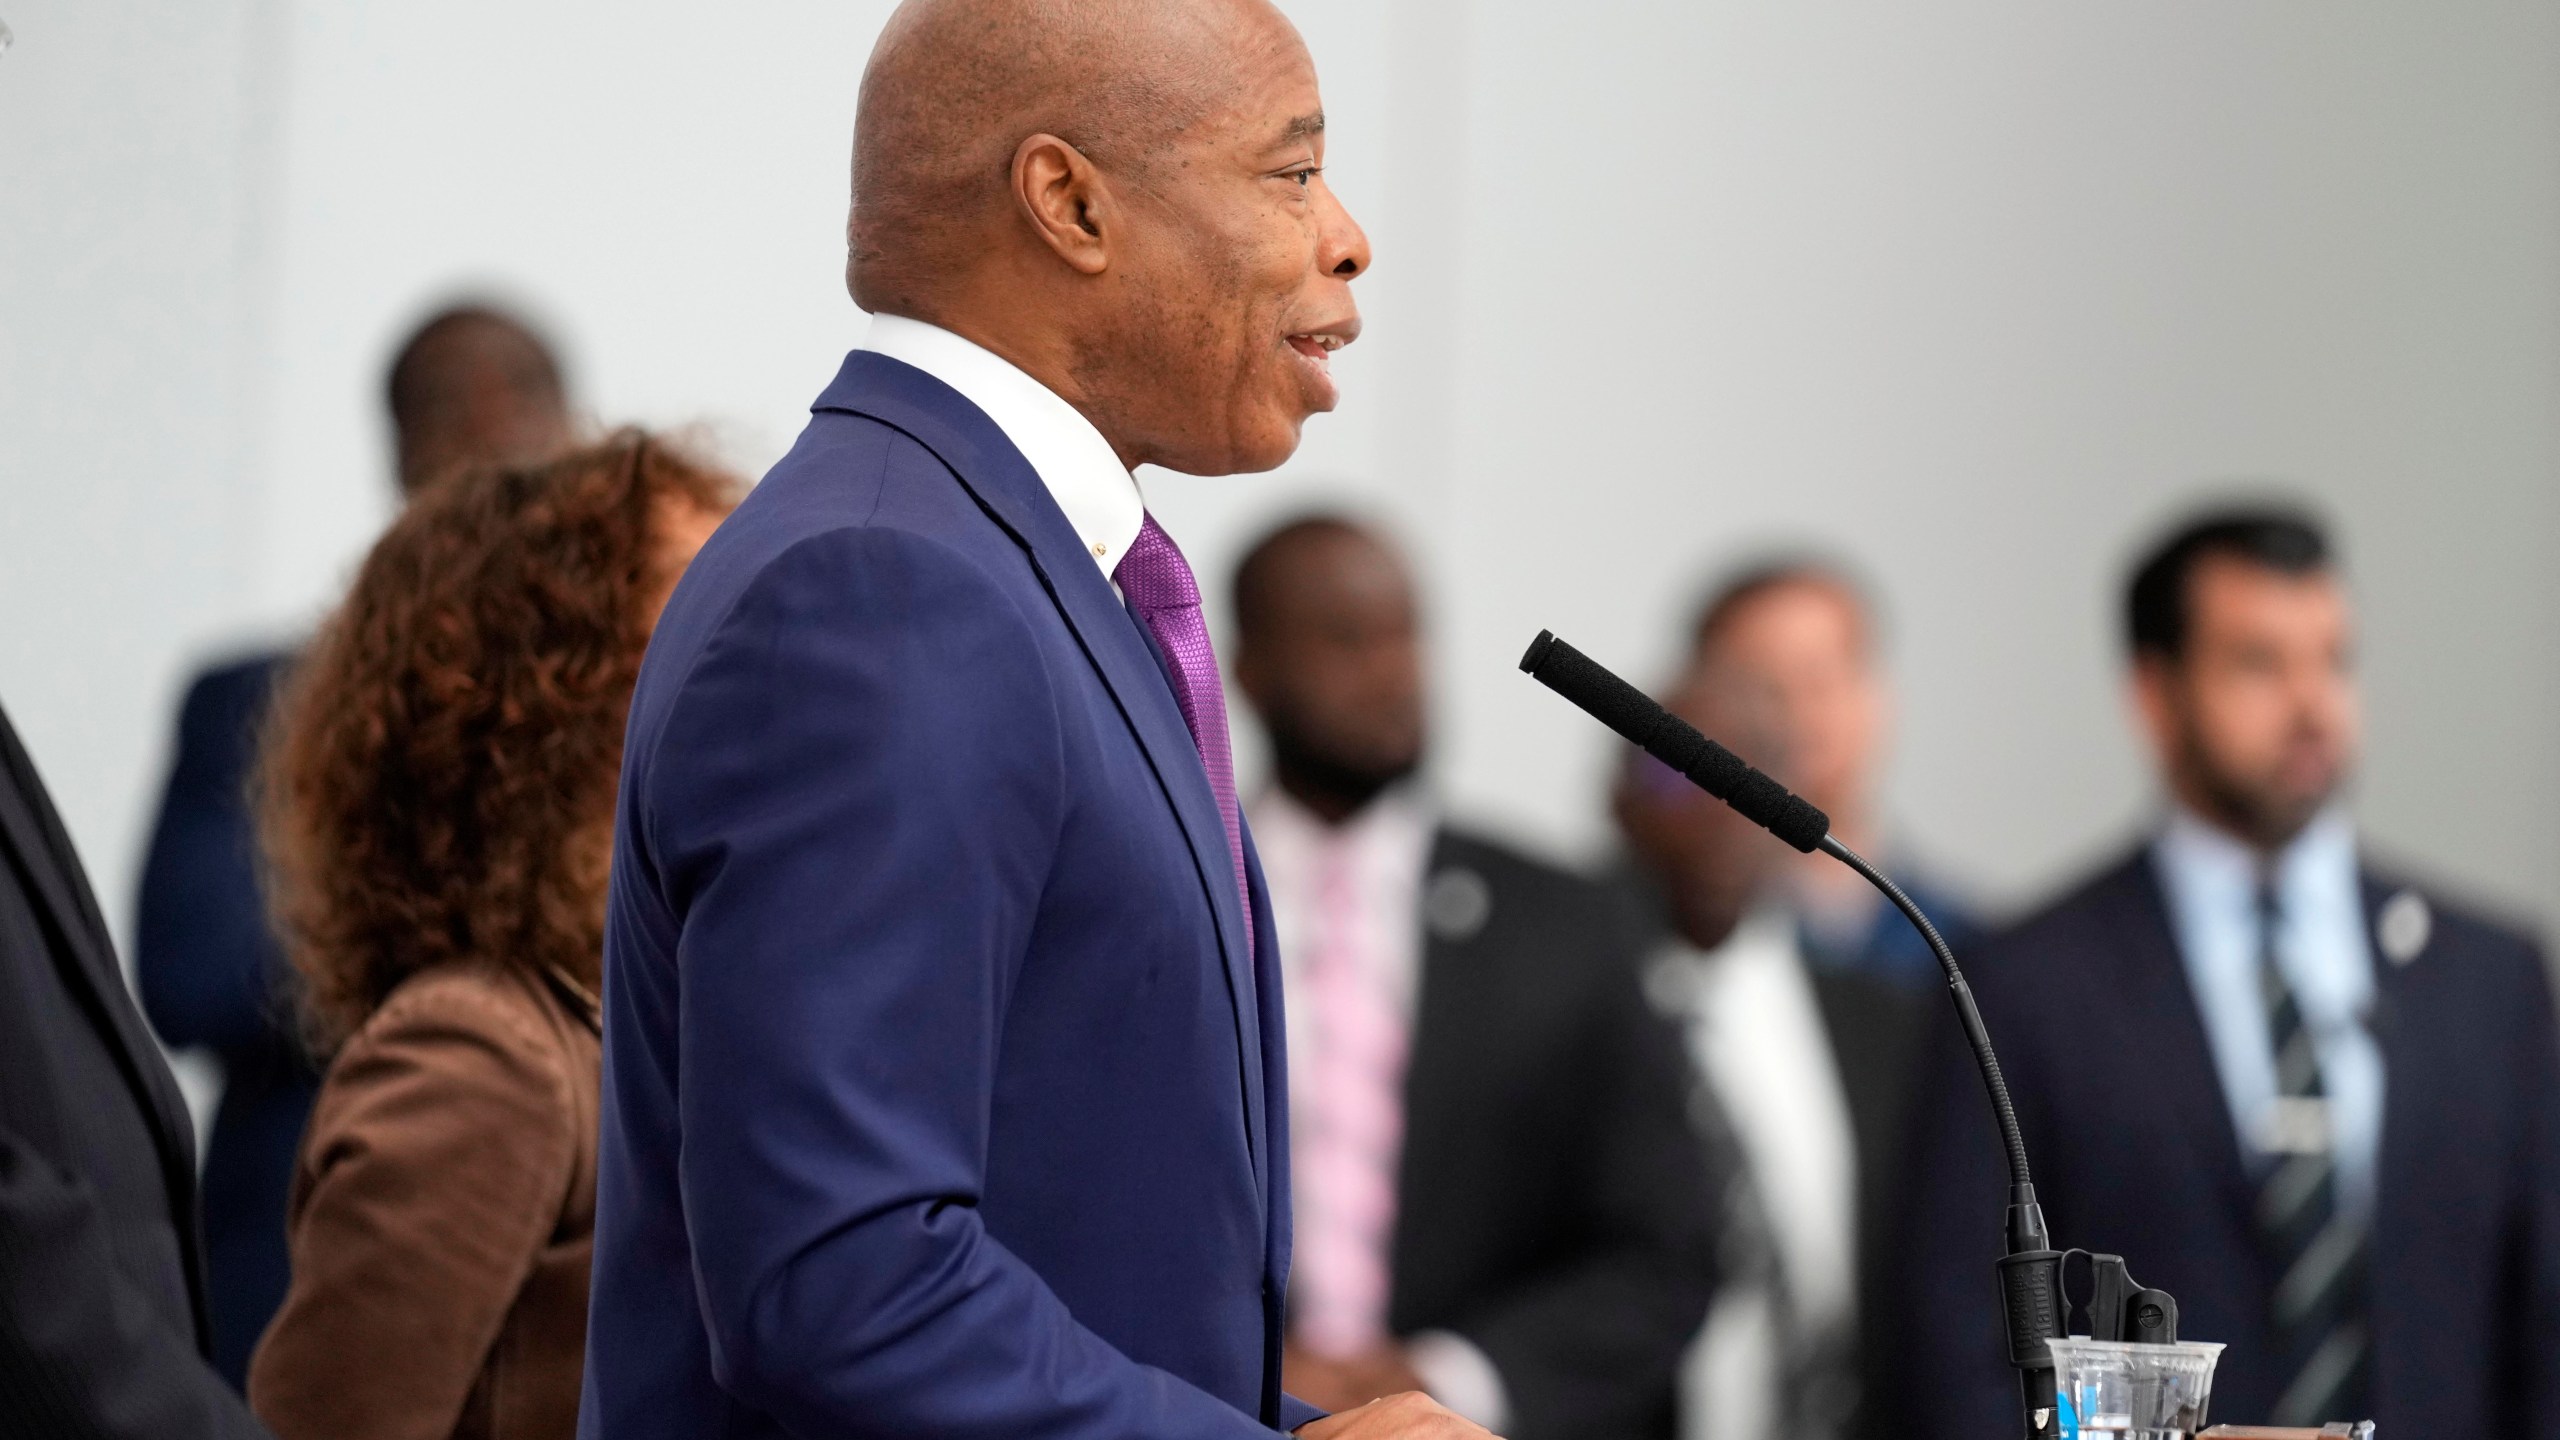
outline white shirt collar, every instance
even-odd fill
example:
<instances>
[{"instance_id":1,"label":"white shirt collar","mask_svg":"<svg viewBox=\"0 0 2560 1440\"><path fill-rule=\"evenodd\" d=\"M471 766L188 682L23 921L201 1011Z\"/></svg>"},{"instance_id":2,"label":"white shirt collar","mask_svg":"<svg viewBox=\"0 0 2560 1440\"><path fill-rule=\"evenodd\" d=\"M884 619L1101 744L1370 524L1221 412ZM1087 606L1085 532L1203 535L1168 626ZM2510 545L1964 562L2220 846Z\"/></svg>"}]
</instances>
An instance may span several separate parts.
<instances>
[{"instance_id":1,"label":"white shirt collar","mask_svg":"<svg viewBox=\"0 0 2560 1440\"><path fill-rule=\"evenodd\" d=\"M2328 806L2274 857L2271 880L2287 905L2303 902L2359 906L2357 850L2353 822L2343 805ZM2254 848L2181 805L2172 804L2157 845L2177 884L2200 883L2246 898L2255 896L2261 859Z\"/></svg>"},{"instance_id":2,"label":"white shirt collar","mask_svg":"<svg viewBox=\"0 0 2560 1440\"><path fill-rule=\"evenodd\" d=\"M1137 484L1102 434L1072 405L1009 361L949 330L903 316L876 314L859 348L908 364L945 383L987 415L1031 465L1108 581L1143 524L1145 509Z\"/></svg>"}]
</instances>

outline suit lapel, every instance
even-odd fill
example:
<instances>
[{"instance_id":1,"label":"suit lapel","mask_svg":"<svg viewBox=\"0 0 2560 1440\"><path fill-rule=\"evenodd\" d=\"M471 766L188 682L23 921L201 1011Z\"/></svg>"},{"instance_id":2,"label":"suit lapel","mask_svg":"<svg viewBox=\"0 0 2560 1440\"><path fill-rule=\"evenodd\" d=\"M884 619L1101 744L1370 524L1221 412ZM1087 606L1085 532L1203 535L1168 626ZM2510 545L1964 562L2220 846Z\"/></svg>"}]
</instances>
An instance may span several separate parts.
<instances>
[{"instance_id":1,"label":"suit lapel","mask_svg":"<svg viewBox=\"0 0 2560 1440\"><path fill-rule=\"evenodd\" d=\"M0 866L14 857L40 921L58 937L58 967L81 1005L93 1017L150 1120L173 1203L173 1218L191 1247L194 1170L193 1129L183 1102L127 992L103 920L58 817L44 798L39 777L4 713L0 713Z\"/></svg>"},{"instance_id":2,"label":"suit lapel","mask_svg":"<svg viewBox=\"0 0 2560 1440\"><path fill-rule=\"evenodd\" d=\"M2113 884L2114 930L2124 941L2114 952L2120 970L2116 992L2123 997L2124 1050L2111 1062L2140 1067L2157 1102L2180 1116L2179 1130L2195 1146L2199 1159L2242 1216L2250 1213L2256 1202L2242 1165L2240 1148L2194 994L2169 923L2166 902L2147 847L2136 852Z\"/></svg>"},{"instance_id":3,"label":"suit lapel","mask_svg":"<svg viewBox=\"0 0 2560 1440\"><path fill-rule=\"evenodd\" d=\"M1481 990L1458 973L1465 958L1460 947L1417 914L1412 924L1418 933L1418 968L1403 1085L1404 1141L1396 1166L1397 1202L1390 1244L1390 1322L1404 1318L1395 1311L1396 1302L1428 1289L1416 1270L1433 1247L1419 1237L1447 1232L1450 1208L1441 1201L1439 1184L1455 1172L1439 1118L1466 1107L1466 1081L1482 1078L1482 1069L1469 1073L1467 1039L1475 1027L1467 1010ZM1435 878L1464 859L1445 825L1434 828L1421 876L1422 893L1427 895Z\"/></svg>"},{"instance_id":4,"label":"suit lapel","mask_svg":"<svg viewBox=\"0 0 2560 1440\"><path fill-rule=\"evenodd\" d=\"M2440 1107L2463 1101L2427 1091L2430 1072L2424 1064L2398 1063L2402 1039L2413 1024L2406 1012L2413 1000L2423 1001L2423 990L2409 982L2423 948L2407 961L2374 964L2375 992L2367 1023L2382 1060L2384 1083L2375 1170L2374 1233L2379 1241L2405 1233L2399 1207L2407 1179L2423 1173L2407 1151L2431 1115L2443 1113ZM2410 888L2361 871L2358 885L2370 957L2381 962L2386 954L2381 935L2381 913L2390 899ZM2378 1304L2388 1304L2403 1294L2395 1283L2405 1274L2395 1251L2378 1249L2372 1272Z\"/></svg>"},{"instance_id":5,"label":"suit lapel","mask_svg":"<svg viewBox=\"0 0 2560 1440\"><path fill-rule=\"evenodd\" d=\"M1247 917L1237 890L1225 830L1196 745L1182 717L1154 645L1102 575L1036 472L996 424L956 391L914 367L870 352L854 351L814 408L865 415L899 430L939 457L984 510L1026 551L1035 572L1110 692L1145 753L1184 834L1215 922L1243 1064L1249 1136L1257 1173L1266 1168L1262 1038L1246 940Z\"/></svg>"}]
</instances>

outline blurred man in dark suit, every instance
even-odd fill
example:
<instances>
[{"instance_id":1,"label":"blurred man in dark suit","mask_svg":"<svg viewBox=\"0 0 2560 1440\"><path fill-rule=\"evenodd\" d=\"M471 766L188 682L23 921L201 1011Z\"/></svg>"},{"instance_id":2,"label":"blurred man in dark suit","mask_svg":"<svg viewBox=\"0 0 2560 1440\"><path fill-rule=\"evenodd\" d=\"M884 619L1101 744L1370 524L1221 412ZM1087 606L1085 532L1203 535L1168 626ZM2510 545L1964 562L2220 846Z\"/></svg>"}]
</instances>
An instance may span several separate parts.
<instances>
[{"instance_id":1,"label":"blurred man in dark suit","mask_svg":"<svg viewBox=\"0 0 2560 1440\"><path fill-rule=\"evenodd\" d=\"M0 714L0 1435L108 1440L246 1440L266 1434L207 1362L209 1350L196 1203L193 1135L182 1098L128 995L93 894L29 758Z\"/></svg>"},{"instance_id":2,"label":"blurred man in dark suit","mask_svg":"<svg viewBox=\"0 0 2560 1440\"><path fill-rule=\"evenodd\" d=\"M1980 933L1967 905L1907 862L1882 810L1880 788L1893 722L1893 688L1884 668L1877 610L1862 586L1845 567L1807 555L1760 561L1721 581L1699 612L1693 640L1701 661L1759 692L1790 758L1792 785L1830 816L1834 835L1893 874L1961 953ZM1776 879L1796 918L1803 955L1819 969L1866 972L1908 989L1935 993L1942 982L1936 960L1918 934L1853 871L1818 853L1784 862Z\"/></svg>"},{"instance_id":3,"label":"blurred man in dark suit","mask_svg":"<svg viewBox=\"0 0 2560 1440\"><path fill-rule=\"evenodd\" d=\"M291 1004L274 989L284 973L260 895L247 790L260 726L291 651L267 651L217 665L191 681L179 716L177 751L141 879L136 936L136 975L147 1014L165 1044L210 1050L221 1062L224 1083L202 1181L216 1364L235 1386L242 1383L250 1353L287 1289L284 1207L296 1149L319 1079L298 1038ZM388 376L387 399L397 438L397 471L403 496L459 465L534 459L566 445L572 431L559 367L547 345L524 322L483 306L443 309L417 328L402 346Z\"/></svg>"},{"instance_id":4,"label":"blurred man in dark suit","mask_svg":"<svg viewBox=\"0 0 2560 1440\"><path fill-rule=\"evenodd\" d=\"M2167 793L2166 815L2133 851L1968 961L1969 976L2000 1052L2056 1242L2124 1254L2137 1278L2178 1297L2182 1338L2225 1341L2212 1402L2217 1418L2295 1425L2373 1417L2382 1433L2454 1440L2560 1436L2560 1075L2552 997L2537 944L2367 863L2342 797L2359 735L2350 600L2318 525L2304 516L2270 508L2211 514L2178 531L2139 566L2127 602L2133 698ZM1973 1440L2019 1427L1990 1269L2006 1178L1972 1064L1950 1045L1934 1072L1910 1212L1907 1314L1930 1318L1905 1330L1909 1434Z\"/></svg>"},{"instance_id":5,"label":"blurred man in dark suit","mask_svg":"<svg viewBox=\"0 0 2560 1440\"><path fill-rule=\"evenodd\" d=\"M1784 879L1792 852L1658 761L1630 749L1613 804L1632 862L1630 879L1657 925L1646 982L1656 1005L1677 1019L1728 1132L1720 1142L1735 1158L1723 1205L1728 1278L1686 1368L1683 1440L1817 1440L1870 1433L1870 1412L1863 1404L1876 1345L1893 1343L1872 1283L1883 1230L1899 1195L1908 1074L1927 998L1869 966L1815 964ZM1761 665L1740 659L1714 606L1664 701L1665 707L1793 784L1800 771L1796 705Z\"/></svg>"},{"instance_id":6,"label":"blurred man in dark suit","mask_svg":"<svg viewBox=\"0 0 2560 1440\"><path fill-rule=\"evenodd\" d=\"M1287 1386L1310 1402L1341 1407L1411 1387L1514 1439L1669 1435L1677 1360L1701 1320L1715 1283L1706 1152L1684 1115L1690 1089L1674 1037L1642 1000L1632 933L1604 890L1448 823L1413 779L1425 746L1421 635L1412 581L1399 555L1374 533L1341 518L1315 516L1281 528L1254 549L1236 574L1236 679L1271 736L1275 784L1248 809L1271 889L1287 983L1297 1249L1291 1288Z\"/></svg>"}]
</instances>

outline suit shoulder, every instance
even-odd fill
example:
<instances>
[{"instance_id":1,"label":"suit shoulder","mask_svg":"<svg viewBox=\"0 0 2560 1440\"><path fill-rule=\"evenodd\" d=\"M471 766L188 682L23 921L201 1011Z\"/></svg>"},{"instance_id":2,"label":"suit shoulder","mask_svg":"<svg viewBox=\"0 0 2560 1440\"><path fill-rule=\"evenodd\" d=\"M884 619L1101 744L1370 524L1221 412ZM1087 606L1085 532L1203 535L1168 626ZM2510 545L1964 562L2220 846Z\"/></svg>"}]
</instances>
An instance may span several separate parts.
<instances>
[{"instance_id":1,"label":"suit shoulder","mask_svg":"<svg viewBox=\"0 0 2560 1440\"><path fill-rule=\"evenodd\" d=\"M2488 904L2392 865L2367 866L2361 876L2369 897L2382 906L2403 894L2413 895L2425 903L2435 932L2446 940L2505 949L2538 951L2542 948L2535 926Z\"/></svg>"},{"instance_id":2,"label":"suit shoulder","mask_svg":"<svg viewBox=\"0 0 2560 1440\"><path fill-rule=\"evenodd\" d=\"M705 544L672 593L652 644L642 690L649 689L647 669L683 669L750 596L761 595L786 606L852 603L852 592L831 582L870 561L895 556L896 566L995 591L1011 573L1002 562L1019 555L1019 546L977 507L941 458L902 431L864 416L822 411L797 443Z\"/></svg>"},{"instance_id":3,"label":"suit shoulder","mask_svg":"<svg viewBox=\"0 0 2560 1440\"><path fill-rule=\"evenodd\" d=\"M1497 894L1512 890L1557 905L1615 910L1615 896L1598 881L1476 829L1462 825L1444 825L1435 840L1434 868L1463 867L1478 872Z\"/></svg>"},{"instance_id":4,"label":"suit shoulder","mask_svg":"<svg viewBox=\"0 0 2560 1440\"><path fill-rule=\"evenodd\" d=\"M1446 827L1436 836L1424 903L1425 921L1436 941L1458 942L1525 990L1557 1000L1570 993L1599 998L1641 971L1649 931L1633 898L1625 892L1481 833ZM1482 890L1472 896L1449 879L1453 871L1472 875L1482 882Z\"/></svg>"},{"instance_id":5,"label":"suit shoulder","mask_svg":"<svg viewBox=\"0 0 2560 1440\"><path fill-rule=\"evenodd\" d=\"M291 649L274 649L230 657L209 665L195 673L187 685L181 709L182 724L191 729L211 724L232 729L257 717L269 702L277 684L299 653Z\"/></svg>"},{"instance_id":6,"label":"suit shoulder","mask_svg":"<svg viewBox=\"0 0 2560 1440\"><path fill-rule=\"evenodd\" d=\"M345 1050L436 1042L439 1037L469 1036L478 1043L511 1053L542 1054L555 1048L542 1005L524 979L486 963L458 962L435 965L398 984L348 1040Z\"/></svg>"},{"instance_id":7,"label":"suit shoulder","mask_svg":"<svg viewBox=\"0 0 2560 1440\"><path fill-rule=\"evenodd\" d=\"M1990 933L1980 950L1987 957L2000 956L2019 949L2077 939L2114 922L2125 905L2156 898L2156 884L2151 875L2148 846L2136 846L2087 871L2052 898Z\"/></svg>"},{"instance_id":8,"label":"suit shoulder","mask_svg":"<svg viewBox=\"0 0 2560 1440\"><path fill-rule=\"evenodd\" d=\"M2545 950L2538 936L2527 925L2462 899L2449 897L2438 888L2387 871L2367 869L2363 878L2380 961L2442 971L2449 968L2468 973L2468 985L2485 999L2502 996L2520 1002L2530 997L2546 1002L2551 992Z\"/></svg>"},{"instance_id":9,"label":"suit shoulder","mask_svg":"<svg viewBox=\"0 0 2560 1440\"><path fill-rule=\"evenodd\" d=\"M731 551L759 557L779 553L798 540L835 529L878 527L955 531L971 528L971 520L991 529L940 457L902 430L867 416L830 411L816 413L789 453L776 463L704 549L704 559Z\"/></svg>"},{"instance_id":10,"label":"suit shoulder","mask_svg":"<svg viewBox=\"0 0 2560 1440\"><path fill-rule=\"evenodd\" d=\"M188 686L189 695L263 694L298 656L297 647L275 647L234 654L208 664L196 671Z\"/></svg>"}]
</instances>

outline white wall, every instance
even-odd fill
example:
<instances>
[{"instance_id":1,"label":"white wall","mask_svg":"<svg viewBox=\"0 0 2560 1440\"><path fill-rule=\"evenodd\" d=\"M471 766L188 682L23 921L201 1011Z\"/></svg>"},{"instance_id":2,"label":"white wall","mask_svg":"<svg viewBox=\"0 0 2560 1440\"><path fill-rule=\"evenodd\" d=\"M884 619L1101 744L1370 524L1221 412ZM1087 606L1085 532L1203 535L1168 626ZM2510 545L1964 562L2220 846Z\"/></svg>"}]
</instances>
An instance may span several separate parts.
<instances>
[{"instance_id":1,"label":"white wall","mask_svg":"<svg viewBox=\"0 0 2560 1440\"><path fill-rule=\"evenodd\" d=\"M2367 608L2374 747L2363 807L2380 841L2523 911L2560 914L2560 589L2545 558L2560 535L2560 12L2545 6L2170 0L2145 6L1533 3L1529 0L1300 0L1292 6L1326 76L1334 181L1378 242L1365 339L1339 360L1347 402L1274 477L1146 477L1151 500L1213 580L1259 526L1320 496L1377 507L1413 535L1436 587L1445 784L1462 803L1568 852L1600 845L1601 735L1510 667L1541 625L1646 675L1710 562L1773 540L1818 540L1867 564L1891 602L1908 721L1895 793L1930 853L2005 898L2054 879L2134 823L2146 792L2115 696L2112 606L2126 547L2183 499L2231 476L2291 481L2335 508ZM557 328L598 419L697 422L749 470L778 455L861 321L842 292L840 226L853 91L883 0L743 4L222 0L146 5L7 0L20 45L0 62L0 690L47 770L121 924L182 665L241 636L306 625L384 516L388 491L377 377L402 326L439 295L474 288L524 298Z\"/></svg>"},{"instance_id":2,"label":"white wall","mask_svg":"<svg viewBox=\"0 0 2560 1440\"><path fill-rule=\"evenodd\" d=\"M141 7L12 0L3 13L18 41L0 60L0 698L46 775L112 918L126 923L147 792L155 791L181 667L208 640L251 619L260 522L251 418L262 370L258 349L264 87L272 78L257 6L240 0Z\"/></svg>"}]
</instances>

